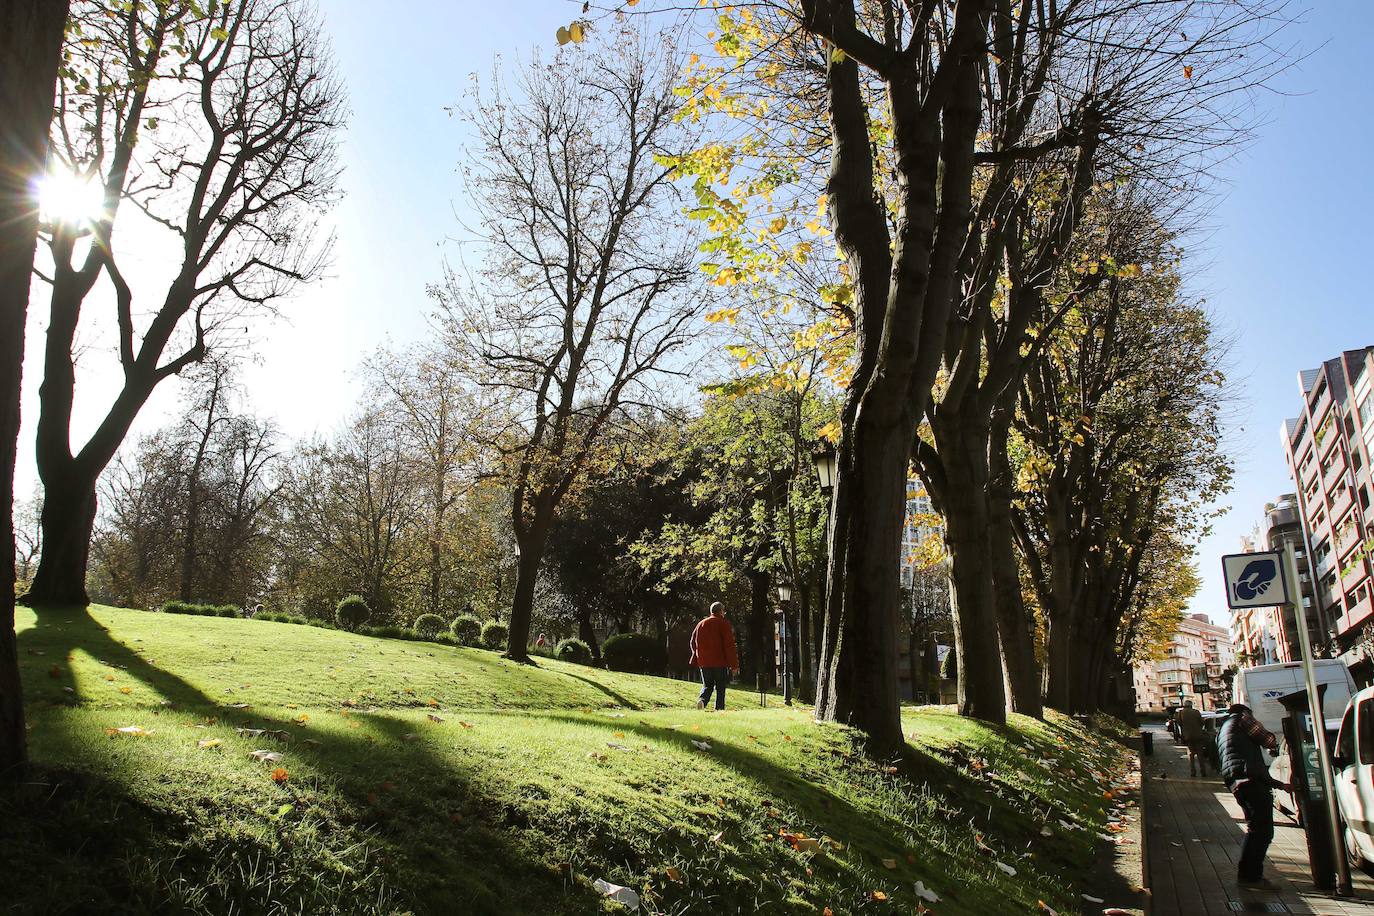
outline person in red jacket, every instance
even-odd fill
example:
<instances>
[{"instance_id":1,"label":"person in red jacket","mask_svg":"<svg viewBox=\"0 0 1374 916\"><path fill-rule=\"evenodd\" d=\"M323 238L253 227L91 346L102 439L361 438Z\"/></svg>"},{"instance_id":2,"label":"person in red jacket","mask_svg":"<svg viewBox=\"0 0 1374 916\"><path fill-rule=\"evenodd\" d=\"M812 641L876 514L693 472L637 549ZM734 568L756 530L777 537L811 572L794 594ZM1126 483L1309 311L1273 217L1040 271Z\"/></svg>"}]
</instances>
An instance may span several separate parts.
<instances>
[{"instance_id":1,"label":"person in red jacket","mask_svg":"<svg viewBox=\"0 0 1374 916\"><path fill-rule=\"evenodd\" d=\"M725 707L725 695L731 672L738 674L739 668L735 639L732 627L725 616L725 607L720 601L711 604L709 616L698 622L693 631L690 642L691 654L690 664L700 669L703 687L697 703L697 709L704 709L714 690L716 693L715 709L722 711Z\"/></svg>"}]
</instances>

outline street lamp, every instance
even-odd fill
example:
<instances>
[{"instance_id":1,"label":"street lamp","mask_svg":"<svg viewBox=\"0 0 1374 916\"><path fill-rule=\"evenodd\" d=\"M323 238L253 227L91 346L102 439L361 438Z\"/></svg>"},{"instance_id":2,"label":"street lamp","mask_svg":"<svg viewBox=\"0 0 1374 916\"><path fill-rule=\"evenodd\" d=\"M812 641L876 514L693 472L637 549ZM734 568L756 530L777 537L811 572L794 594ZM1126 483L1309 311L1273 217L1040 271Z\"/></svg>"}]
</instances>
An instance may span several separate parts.
<instances>
[{"instance_id":1,"label":"street lamp","mask_svg":"<svg viewBox=\"0 0 1374 916\"><path fill-rule=\"evenodd\" d=\"M790 706L792 702L791 653L791 640L789 632L789 608L793 594L793 588L790 582L783 581L778 583L777 590L780 605L779 648L782 669L781 674L784 704Z\"/></svg>"},{"instance_id":2,"label":"street lamp","mask_svg":"<svg viewBox=\"0 0 1374 916\"><path fill-rule=\"evenodd\" d=\"M832 492L835 483L837 470L837 458L834 446L827 440L821 439L812 453L812 458L816 471L821 493L827 496Z\"/></svg>"}]
</instances>

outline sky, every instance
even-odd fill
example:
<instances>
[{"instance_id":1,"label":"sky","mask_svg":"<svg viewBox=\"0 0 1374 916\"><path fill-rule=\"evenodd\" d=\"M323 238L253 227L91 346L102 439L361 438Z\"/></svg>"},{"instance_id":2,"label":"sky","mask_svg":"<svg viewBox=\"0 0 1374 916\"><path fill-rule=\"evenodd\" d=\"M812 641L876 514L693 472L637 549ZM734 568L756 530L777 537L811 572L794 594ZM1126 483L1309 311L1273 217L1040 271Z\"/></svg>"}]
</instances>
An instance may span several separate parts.
<instances>
[{"instance_id":1,"label":"sky","mask_svg":"<svg viewBox=\"0 0 1374 916\"><path fill-rule=\"evenodd\" d=\"M1197 552L1204 583L1191 609L1227 623L1219 556L1239 550L1241 538L1261 519L1265 503L1292 489L1279 440L1280 422L1300 409L1296 374L1348 349L1374 344L1374 313L1363 268L1372 257L1374 190L1369 168L1374 126L1367 55L1374 46L1374 1L1314 0L1287 37L1305 54L1259 103L1266 116L1252 143L1219 171L1224 183L1193 248L1196 288L1204 292L1220 331L1232 341L1229 366L1232 423L1224 441L1237 466L1235 486L1222 505L1230 507ZM345 197L331 218L338 242L330 274L284 304L284 318L262 329L256 360L243 374L248 401L294 438L327 432L338 426L356 404L360 361L384 344L405 345L427 334L425 285L438 281L465 208L456 167L465 137L462 125L444 110L460 100L472 73L489 74L497 54L511 61L536 45L549 46L558 27L575 17L581 4L564 0L407 0L403 8L361 0L319 0L352 112L343 147ZM40 290L31 311L18 487L21 496L33 489L32 432L46 298ZM89 430L113 379L94 357L84 357L75 431ZM164 384L141 415L132 436L157 428L177 406L177 385Z\"/></svg>"}]
</instances>

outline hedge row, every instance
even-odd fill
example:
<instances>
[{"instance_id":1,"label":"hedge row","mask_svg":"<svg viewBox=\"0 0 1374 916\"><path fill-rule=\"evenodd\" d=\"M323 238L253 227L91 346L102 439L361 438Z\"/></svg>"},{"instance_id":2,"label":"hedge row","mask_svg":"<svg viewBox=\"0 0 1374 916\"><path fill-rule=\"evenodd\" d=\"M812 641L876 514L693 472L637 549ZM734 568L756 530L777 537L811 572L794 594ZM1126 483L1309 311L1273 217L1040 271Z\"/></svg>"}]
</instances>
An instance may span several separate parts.
<instances>
[{"instance_id":1,"label":"hedge row","mask_svg":"<svg viewBox=\"0 0 1374 916\"><path fill-rule=\"evenodd\" d=\"M168 601L163 604L160 610L164 613L219 617L242 617L240 608L233 605L217 605L201 604L179 601Z\"/></svg>"}]
</instances>

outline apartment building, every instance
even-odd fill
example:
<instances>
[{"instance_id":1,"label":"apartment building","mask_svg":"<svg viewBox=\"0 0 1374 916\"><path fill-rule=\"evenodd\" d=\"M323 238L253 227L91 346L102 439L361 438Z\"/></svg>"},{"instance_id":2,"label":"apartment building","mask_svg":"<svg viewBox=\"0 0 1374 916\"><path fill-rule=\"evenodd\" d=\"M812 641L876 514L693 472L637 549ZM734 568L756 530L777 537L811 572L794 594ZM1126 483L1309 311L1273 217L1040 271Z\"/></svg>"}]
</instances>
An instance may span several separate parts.
<instances>
[{"instance_id":1,"label":"apartment building","mask_svg":"<svg viewBox=\"0 0 1374 916\"><path fill-rule=\"evenodd\" d=\"M1227 628L1213 624L1206 614L1198 613L1183 618L1173 635L1166 658L1139 666L1133 672L1137 709L1143 712L1161 712L1190 699L1200 709L1211 710L1226 702L1223 672L1235 663L1235 654ZM1200 692L1195 688L1205 677L1209 690Z\"/></svg>"},{"instance_id":2,"label":"apartment building","mask_svg":"<svg viewBox=\"0 0 1374 916\"><path fill-rule=\"evenodd\" d=\"M1242 668L1293 660L1282 646L1282 628L1280 609L1273 607L1235 609L1232 613L1232 642L1237 665Z\"/></svg>"},{"instance_id":3,"label":"apartment building","mask_svg":"<svg viewBox=\"0 0 1374 916\"><path fill-rule=\"evenodd\" d=\"M1315 582L1312 595L1315 622L1347 664L1358 681L1367 682L1372 673L1363 653L1355 649L1374 615L1374 598L1368 546L1374 536L1374 513L1371 509L1370 455L1374 453L1374 347L1347 351L1316 368L1298 373L1303 408L1299 416L1285 421L1280 432L1289 470L1297 488L1297 506L1311 543L1310 572Z\"/></svg>"}]
</instances>

